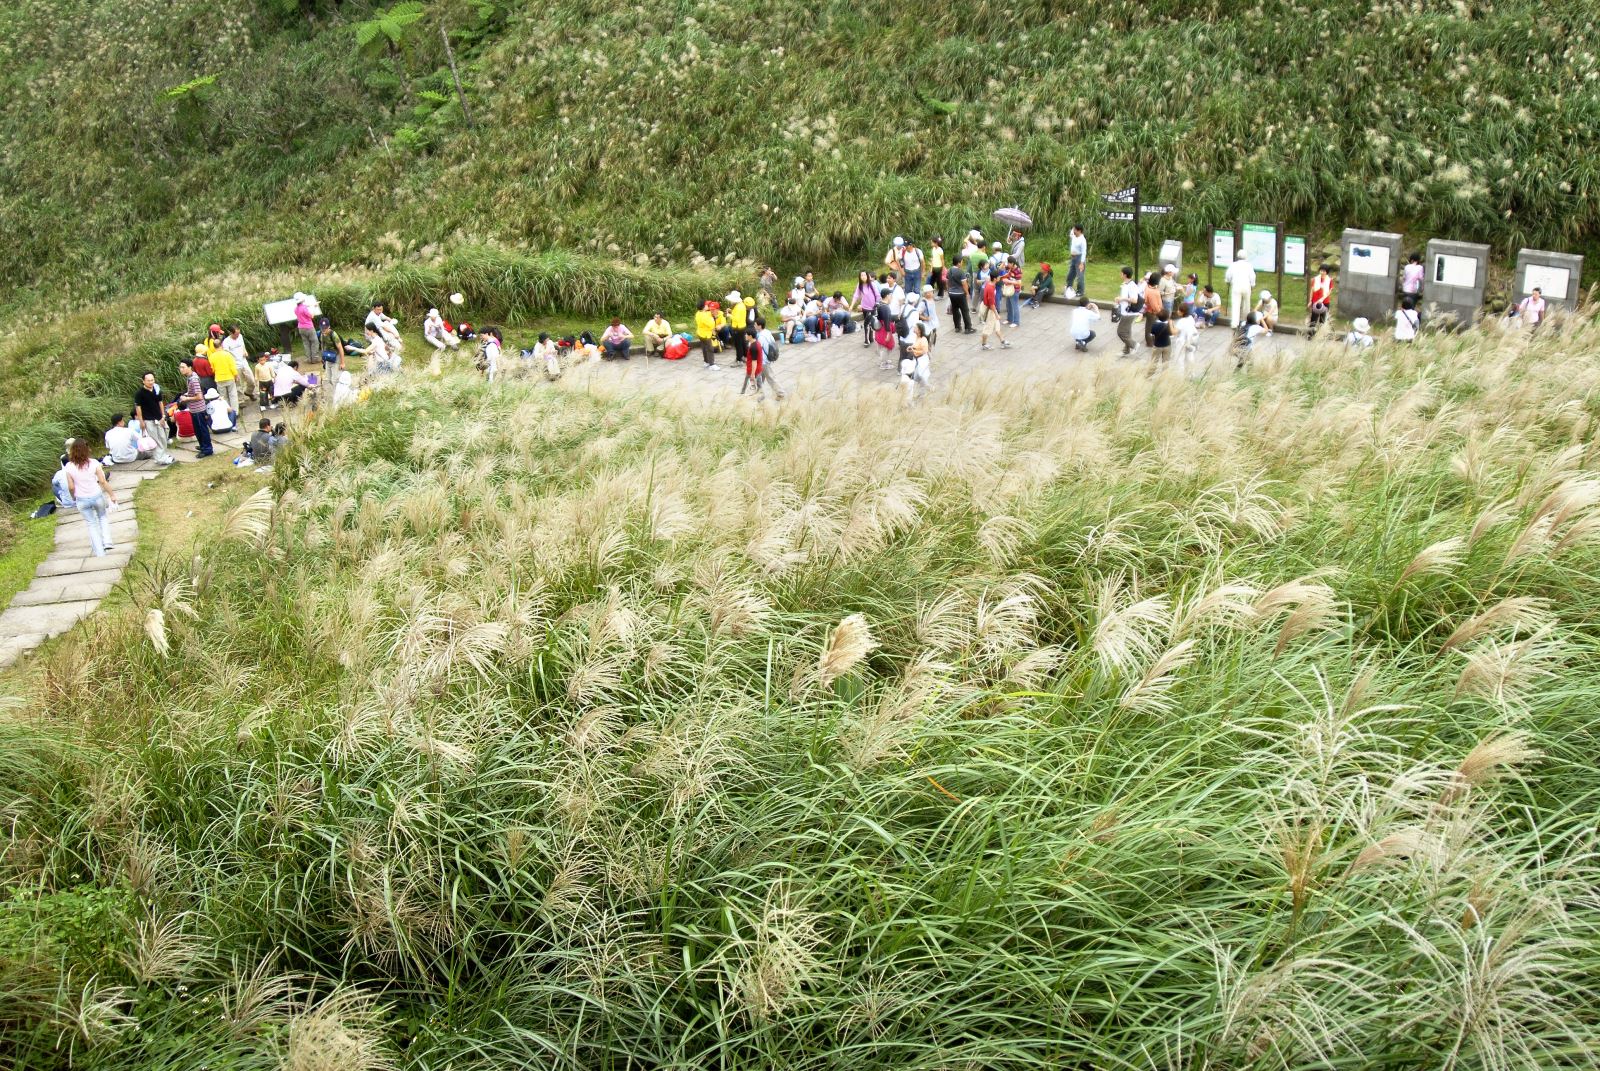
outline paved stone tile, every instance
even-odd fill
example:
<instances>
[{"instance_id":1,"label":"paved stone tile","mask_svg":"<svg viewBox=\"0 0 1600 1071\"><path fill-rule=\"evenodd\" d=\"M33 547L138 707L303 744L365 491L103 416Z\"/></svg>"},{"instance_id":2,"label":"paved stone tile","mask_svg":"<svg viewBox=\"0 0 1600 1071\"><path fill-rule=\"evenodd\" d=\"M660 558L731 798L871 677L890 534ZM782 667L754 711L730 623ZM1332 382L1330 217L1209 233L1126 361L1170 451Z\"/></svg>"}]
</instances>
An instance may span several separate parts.
<instances>
[{"instance_id":1,"label":"paved stone tile","mask_svg":"<svg viewBox=\"0 0 1600 1071\"><path fill-rule=\"evenodd\" d=\"M13 598L11 605L15 607L45 605L62 602L98 601L110 593L118 581L118 574L110 572L98 572L75 578L60 577L61 583L34 584Z\"/></svg>"},{"instance_id":2,"label":"paved stone tile","mask_svg":"<svg viewBox=\"0 0 1600 1071\"><path fill-rule=\"evenodd\" d=\"M49 637L43 633L27 633L0 640L0 669L9 668L24 654L45 642Z\"/></svg>"},{"instance_id":3,"label":"paved stone tile","mask_svg":"<svg viewBox=\"0 0 1600 1071\"><path fill-rule=\"evenodd\" d=\"M0 615L0 635L8 636L33 635L43 635L48 638L60 635L99 605L97 600L61 602L38 606L13 606Z\"/></svg>"}]
</instances>

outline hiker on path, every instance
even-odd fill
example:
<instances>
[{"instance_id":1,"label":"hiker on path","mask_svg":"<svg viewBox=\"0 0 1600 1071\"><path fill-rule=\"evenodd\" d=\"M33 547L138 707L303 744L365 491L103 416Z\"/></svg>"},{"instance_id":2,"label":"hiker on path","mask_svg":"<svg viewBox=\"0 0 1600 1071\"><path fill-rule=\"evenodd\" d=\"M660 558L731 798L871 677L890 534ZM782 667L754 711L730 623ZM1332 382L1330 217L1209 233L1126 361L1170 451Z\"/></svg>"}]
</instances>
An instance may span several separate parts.
<instances>
[{"instance_id":1,"label":"hiker on path","mask_svg":"<svg viewBox=\"0 0 1600 1071\"><path fill-rule=\"evenodd\" d=\"M176 400L190 415L197 444L197 456L203 458L213 455L207 406L201 381L191 361L185 360L179 362L179 371L186 384L184 392Z\"/></svg>"},{"instance_id":2,"label":"hiker on path","mask_svg":"<svg viewBox=\"0 0 1600 1071\"><path fill-rule=\"evenodd\" d=\"M1146 348L1152 348L1154 344L1154 334L1153 329L1157 315L1163 311L1163 307L1160 289L1161 273L1151 272L1147 277L1142 296L1143 305L1142 310L1144 335L1143 341Z\"/></svg>"},{"instance_id":3,"label":"hiker on path","mask_svg":"<svg viewBox=\"0 0 1600 1071\"><path fill-rule=\"evenodd\" d=\"M1415 299L1408 295L1402 299L1401 307L1395 311L1395 330L1394 337L1396 342L1411 343L1416 341L1420 326L1420 315L1417 310Z\"/></svg>"},{"instance_id":4,"label":"hiker on path","mask_svg":"<svg viewBox=\"0 0 1600 1071\"><path fill-rule=\"evenodd\" d=\"M1019 268L1025 267L1025 236L1020 230L1013 228L1009 234L1010 242L1009 263L1013 264Z\"/></svg>"},{"instance_id":5,"label":"hiker on path","mask_svg":"<svg viewBox=\"0 0 1600 1071\"><path fill-rule=\"evenodd\" d=\"M1419 301L1421 297L1425 272L1420 254L1414 252L1409 255L1407 264L1402 269L1400 280L1400 291L1402 295L1411 297L1415 301Z\"/></svg>"},{"instance_id":6,"label":"hiker on path","mask_svg":"<svg viewBox=\"0 0 1600 1071\"><path fill-rule=\"evenodd\" d=\"M92 554L96 557L104 557L114 546L108 516L111 507L117 504L117 497L107 480L100 462L91 457L87 439L77 438L70 443L67 471L75 506L84 519L90 542Z\"/></svg>"},{"instance_id":7,"label":"hiker on path","mask_svg":"<svg viewBox=\"0 0 1600 1071\"><path fill-rule=\"evenodd\" d=\"M947 288L946 273L947 269L946 258L942 237L936 235L931 240L930 248L927 252L927 263L929 271L929 282L934 285L938 299L943 301Z\"/></svg>"},{"instance_id":8,"label":"hiker on path","mask_svg":"<svg viewBox=\"0 0 1600 1071\"><path fill-rule=\"evenodd\" d=\"M747 324L743 332L744 340L742 345L745 379L741 386L740 395L744 394L747 389L753 389L756 401L761 400L763 387L770 387L776 399L780 401L786 399L786 394L770 371L770 365L760 339L762 328L760 320Z\"/></svg>"},{"instance_id":9,"label":"hiker on path","mask_svg":"<svg viewBox=\"0 0 1600 1071\"><path fill-rule=\"evenodd\" d=\"M1245 251L1241 249L1235 255L1235 261L1226 271L1224 280L1230 291L1230 325L1237 331L1243 324L1244 318L1249 309L1250 297L1256 287L1256 275L1254 269L1248 262Z\"/></svg>"},{"instance_id":10,"label":"hiker on path","mask_svg":"<svg viewBox=\"0 0 1600 1071\"><path fill-rule=\"evenodd\" d=\"M1537 328L1544 319L1547 308L1547 304L1542 294L1542 288L1535 287L1525 299L1515 307L1514 312L1519 315L1529 329Z\"/></svg>"},{"instance_id":11,"label":"hiker on path","mask_svg":"<svg viewBox=\"0 0 1600 1071\"><path fill-rule=\"evenodd\" d=\"M1187 375L1190 369L1196 362L1198 339L1198 327L1192 304L1183 301L1178 308L1178 318L1172 323L1173 339L1173 356L1174 366L1180 374Z\"/></svg>"},{"instance_id":12,"label":"hiker on path","mask_svg":"<svg viewBox=\"0 0 1600 1071\"><path fill-rule=\"evenodd\" d=\"M922 252L913 240L907 240L901 255L901 266L904 272L906 294L915 295L921 293L924 259Z\"/></svg>"},{"instance_id":13,"label":"hiker on path","mask_svg":"<svg viewBox=\"0 0 1600 1071\"><path fill-rule=\"evenodd\" d=\"M702 352L704 365L709 369L716 369L713 345L716 332L716 318L712 301L704 300L695 315L695 327L696 341Z\"/></svg>"},{"instance_id":14,"label":"hiker on path","mask_svg":"<svg viewBox=\"0 0 1600 1071\"><path fill-rule=\"evenodd\" d=\"M253 373L246 342L238 324L230 324L226 335L219 344L233 357L236 375L235 391L241 390L246 397L259 401L259 385ZM232 400L237 413L237 396Z\"/></svg>"},{"instance_id":15,"label":"hiker on path","mask_svg":"<svg viewBox=\"0 0 1600 1071\"><path fill-rule=\"evenodd\" d=\"M343 339L332 327L329 317L324 317L319 320L318 339L318 347L321 353L324 379L332 381L336 377L336 373L345 369L346 361L346 349Z\"/></svg>"}]
</instances>

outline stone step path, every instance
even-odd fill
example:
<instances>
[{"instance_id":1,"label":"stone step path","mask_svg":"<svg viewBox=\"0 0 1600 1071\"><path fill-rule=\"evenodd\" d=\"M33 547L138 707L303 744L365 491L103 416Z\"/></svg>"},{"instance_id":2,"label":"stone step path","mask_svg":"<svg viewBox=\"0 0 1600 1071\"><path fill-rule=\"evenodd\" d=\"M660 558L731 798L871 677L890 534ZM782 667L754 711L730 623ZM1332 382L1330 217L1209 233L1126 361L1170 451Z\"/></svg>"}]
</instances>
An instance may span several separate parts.
<instances>
[{"instance_id":1,"label":"stone step path","mask_svg":"<svg viewBox=\"0 0 1600 1071\"><path fill-rule=\"evenodd\" d=\"M40 565L30 586L16 595L0 617L0 669L10 668L26 653L65 632L95 609L115 588L134 553L139 528L134 498L143 482L159 475L161 468L152 461L140 461L108 468L107 479L120 500L109 516L113 547L102 557L93 556L85 521L75 508L56 511L55 549ZM215 464L226 464L248 438L237 431L214 433ZM172 443L171 452L179 463L198 461L193 440Z\"/></svg>"}]
</instances>

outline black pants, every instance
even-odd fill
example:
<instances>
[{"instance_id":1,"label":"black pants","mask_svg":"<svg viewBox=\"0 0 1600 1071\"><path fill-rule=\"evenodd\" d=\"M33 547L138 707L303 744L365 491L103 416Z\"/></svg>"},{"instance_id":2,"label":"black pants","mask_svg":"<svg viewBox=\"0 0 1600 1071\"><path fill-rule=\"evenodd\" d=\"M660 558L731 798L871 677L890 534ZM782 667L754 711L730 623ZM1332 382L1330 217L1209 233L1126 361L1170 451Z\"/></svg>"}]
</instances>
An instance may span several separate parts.
<instances>
[{"instance_id":1,"label":"black pants","mask_svg":"<svg viewBox=\"0 0 1600 1071\"><path fill-rule=\"evenodd\" d=\"M876 318L876 309L863 309L862 318L862 328L864 337L863 346L871 346L873 341L874 326Z\"/></svg>"},{"instance_id":2,"label":"black pants","mask_svg":"<svg viewBox=\"0 0 1600 1071\"><path fill-rule=\"evenodd\" d=\"M706 338L700 338L698 341L705 365L711 365L715 363L712 339Z\"/></svg>"},{"instance_id":3,"label":"black pants","mask_svg":"<svg viewBox=\"0 0 1600 1071\"><path fill-rule=\"evenodd\" d=\"M202 457L211 455L213 451L209 413L203 411L191 411L191 418L194 432L197 443L197 455Z\"/></svg>"},{"instance_id":4,"label":"black pants","mask_svg":"<svg viewBox=\"0 0 1600 1071\"><path fill-rule=\"evenodd\" d=\"M736 360L739 365L743 365L746 359L747 349L747 337L743 332L735 331L732 338L732 344L736 356Z\"/></svg>"},{"instance_id":5,"label":"black pants","mask_svg":"<svg viewBox=\"0 0 1600 1071\"><path fill-rule=\"evenodd\" d=\"M959 330L969 332L973 330L972 321L966 295L958 292L950 292L950 310L953 330Z\"/></svg>"},{"instance_id":6,"label":"black pants","mask_svg":"<svg viewBox=\"0 0 1600 1071\"><path fill-rule=\"evenodd\" d=\"M946 279L946 268L941 267L932 270L930 280L935 287L937 297L941 300L945 297L947 292Z\"/></svg>"}]
</instances>

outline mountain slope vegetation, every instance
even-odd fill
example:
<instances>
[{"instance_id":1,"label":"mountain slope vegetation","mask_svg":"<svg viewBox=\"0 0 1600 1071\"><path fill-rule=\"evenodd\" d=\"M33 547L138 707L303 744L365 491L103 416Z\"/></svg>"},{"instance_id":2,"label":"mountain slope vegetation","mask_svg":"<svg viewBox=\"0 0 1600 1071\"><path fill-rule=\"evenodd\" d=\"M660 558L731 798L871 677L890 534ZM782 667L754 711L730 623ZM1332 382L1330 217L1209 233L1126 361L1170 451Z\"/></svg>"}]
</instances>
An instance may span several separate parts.
<instances>
[{"instance_id":1,"label":"mountain slope vegetation","mask_svg":"<svg viewBox=\"0 0 1600 1071\"><path fill-rule=\"evenodd\" d=\"M1034 0L974 0L910 13L891 5L828 0L806 5L459 0L383 5L323 0L24 0L0 14L1 239L22 269L0 284L0 308L72 307L217 272L323 268L431 256L465 240L527 251L554 247L662 265L745 257L818 260L878 245L891 233L965 229L1000 202L1024 204L1054 233L1083 218L1097 244L1125 237L1093 212L1098 192L1136 182L1179 207L1169 225L1187 238L1242 216L1324 227L1386 224L1514 248L1586 246L1600 212L1598 29L1581 8L1510 0L1372 0L1332 6L1291 0L1172 2L1075 8ZM474 129L465 125L440 31L450 33Z\"/></svg>"}]
</instances>

